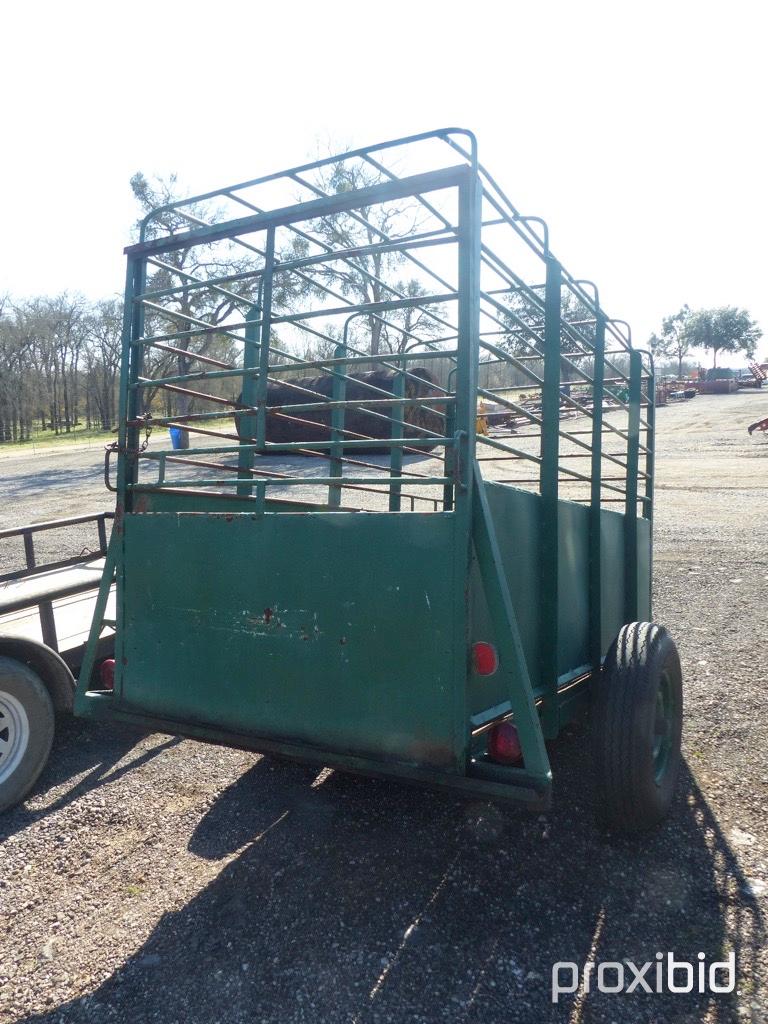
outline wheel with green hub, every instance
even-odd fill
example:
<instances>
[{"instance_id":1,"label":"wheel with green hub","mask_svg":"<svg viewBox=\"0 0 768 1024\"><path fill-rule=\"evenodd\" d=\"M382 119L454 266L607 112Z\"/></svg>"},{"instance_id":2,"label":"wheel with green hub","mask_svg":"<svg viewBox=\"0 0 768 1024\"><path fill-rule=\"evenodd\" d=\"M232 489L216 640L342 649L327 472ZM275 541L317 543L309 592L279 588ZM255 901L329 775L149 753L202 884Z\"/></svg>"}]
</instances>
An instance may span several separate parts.
<instances>
[{"instance_id":1,"label":"wheel with green hub","mask_svg":"<svg viewBox=\"0 0 768 1024\"><path fill-rule=\"evenodd\" d=\"M679 769L682 728L682 675L677 648L665 628L653 623L629 623L622 628L607 654L601 676L594 690L593 713L593 744L598 816L603 825L623 831L637 831L653 827L666 816L673 798Z\"/></svg>"}]
</instances>

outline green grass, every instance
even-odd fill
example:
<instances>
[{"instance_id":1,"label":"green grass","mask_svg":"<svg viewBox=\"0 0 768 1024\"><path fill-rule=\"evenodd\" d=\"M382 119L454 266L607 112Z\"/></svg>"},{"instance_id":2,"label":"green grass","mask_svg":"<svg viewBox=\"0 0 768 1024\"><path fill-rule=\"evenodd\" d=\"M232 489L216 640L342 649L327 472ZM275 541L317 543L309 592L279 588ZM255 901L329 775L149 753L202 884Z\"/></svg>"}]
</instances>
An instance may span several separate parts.
<instances>
[{"instance_id":1,"label":"green grass","mask_svg":"<svg viewBox=\"0 0 768 1024\"><path fill-rule=\"evenodd\" d=\"M57 435L50 431L35 431L30 439L16 442L8 441L0 444L0 453L61 446L81 444L105 444L117 437L111 431L95 430L88 430L83 423L72 428L69 433L63 432Z\"/></svg>"},{"instance_id":2,"label":"green grass","mask_svg":"<svg viewBox=\"0 0 768 1024\"><path fill-rule=\"evenodd\" d=\"M36 430L29 440L14 442L10 441L0 443L0 456L8 453L52 448L71 445L91 445L95 447L106 444L117 439L117 432L99 430L87 430L84 424L80 424L67 433L56 435L49 431ZM204 428L231 433L235 432L233 416L222 416L199 424ZM162 446L171 448L167 427L156 426L152 432ZM203 446L209 443L216 443L216 439L193 433L190 440L193 445Z\"/></svg>"}]
</instances>

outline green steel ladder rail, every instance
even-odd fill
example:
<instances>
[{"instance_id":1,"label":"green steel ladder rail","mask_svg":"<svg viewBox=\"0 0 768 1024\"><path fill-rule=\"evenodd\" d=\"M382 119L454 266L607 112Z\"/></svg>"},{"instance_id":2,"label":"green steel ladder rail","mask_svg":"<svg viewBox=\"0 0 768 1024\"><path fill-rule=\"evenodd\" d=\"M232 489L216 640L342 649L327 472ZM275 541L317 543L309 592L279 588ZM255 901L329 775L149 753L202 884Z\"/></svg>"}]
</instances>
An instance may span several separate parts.
<instances>
[{"instance_id":1,"label":"green steel ladder rail","mask_svg":"<svg viewBox=\"0 0 768 1024\"><path fill-rule=\"evenodd\" d=\"M510 705L522 747L525 769L518 777L522 783L528 779L539 789L547 790L551 785L551 770L544 740L544 735L535 702L533 689L527 667L518 625L479 465L475 459L473 471L474 479L472 533L477 561L499 653L499 669L507 678ZM508 773L514 769L503 769Z\"/></svg>"}]
</instances>

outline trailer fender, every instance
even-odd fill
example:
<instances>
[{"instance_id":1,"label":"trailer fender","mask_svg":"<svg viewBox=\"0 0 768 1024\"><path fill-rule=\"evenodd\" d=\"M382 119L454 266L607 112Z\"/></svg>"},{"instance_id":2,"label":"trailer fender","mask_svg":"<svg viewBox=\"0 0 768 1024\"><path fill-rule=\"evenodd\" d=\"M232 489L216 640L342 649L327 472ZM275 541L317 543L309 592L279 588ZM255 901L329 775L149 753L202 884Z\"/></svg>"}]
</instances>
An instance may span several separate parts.
<instances>
[{"instance_id":1,"label":"trailer fender","mask_svg":"<svg viewBox=\"0 0 768 1024\"><path fill-rule=\"evenodd\" d=\"M0 655L15 659L26 665L39 676L48 690L56 713L72 712L75 688L75 680L70 670L60 655L42 643L29 639L0 635Z\"/></svg>"}]
</instances>

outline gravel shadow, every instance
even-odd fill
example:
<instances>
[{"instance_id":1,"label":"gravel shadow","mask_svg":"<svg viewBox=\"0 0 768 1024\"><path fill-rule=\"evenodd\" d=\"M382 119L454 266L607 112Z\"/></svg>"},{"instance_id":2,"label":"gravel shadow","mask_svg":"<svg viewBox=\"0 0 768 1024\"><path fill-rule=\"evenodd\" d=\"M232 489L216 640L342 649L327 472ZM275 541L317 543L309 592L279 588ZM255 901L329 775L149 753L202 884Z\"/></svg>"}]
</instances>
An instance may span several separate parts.
<instances>
[{"instance_id":1,"label":"gravel shadow","mask_svg":"<svg viewBox=\"0 0 768 1024\"><path fill-rule=\"evenodd\" d=\"M739 1019L734 995L606 994L578 992L551 1002L551 968L557 961L649 961L660 951L694 962L700 950L712 961L735 949L740 974L750 975L764 937L759 911L734 855L687 766L671 820L657 831L634 839L603 834L594 827L583 767L586 732L577 724L552 751L558 790L552 814L537 818L484 803L468 803L384 781L331 772L318 773L264 757L223 792L196 827L188 848L203 859L223 863L219 875L181 910L164 915L147 941L95 992L25 1020L44 1022L116 1021L213 1022L372 1022L435 1021L530 1022L686 1024L706 1020L718 1024Z\"/></svg>"},{"instance_id":2,"label":"gravel shadow","mask_svg":"<svg viewBox=\"0 0 768 1024\"><path fill-rule=\"evenodd\" d=\"M39 801L23 803L4 812L0 818L0 843L34 823L65 808L87 793L108 785L182 741L177 737L163 737L151 748L126 761L127 754L147 736L146 730L115 723L100 723L98 729L91 724L68 716L62 716L57 722L55 745L45 769L32 791L35 796L53 794L51 799L39 807ZM75 778L79 780L72 785L65 785Z\"/></svg>"}]
</instances>

